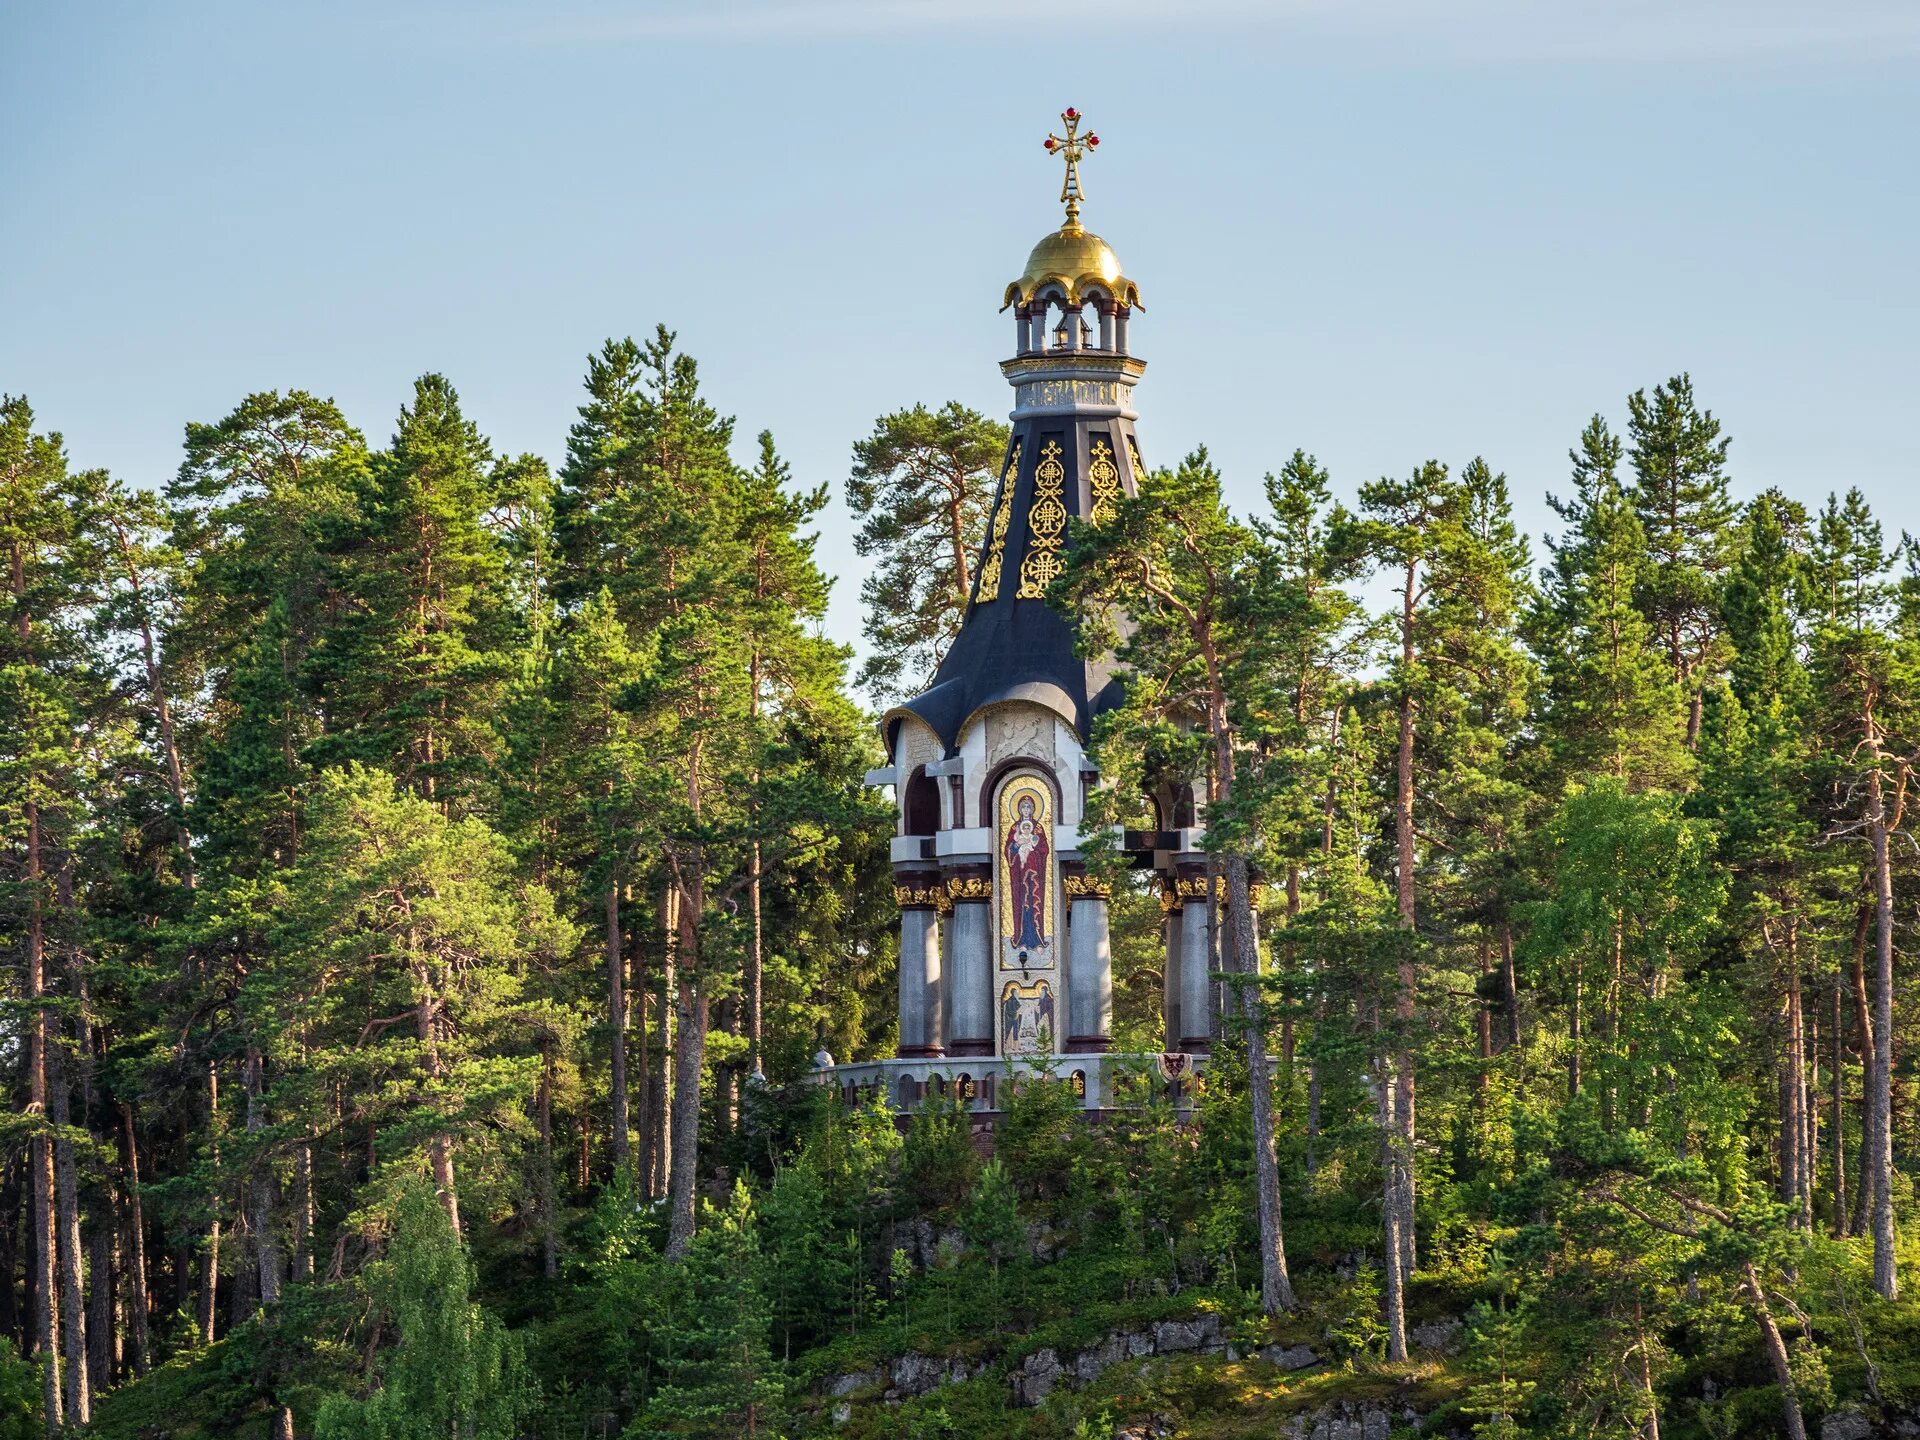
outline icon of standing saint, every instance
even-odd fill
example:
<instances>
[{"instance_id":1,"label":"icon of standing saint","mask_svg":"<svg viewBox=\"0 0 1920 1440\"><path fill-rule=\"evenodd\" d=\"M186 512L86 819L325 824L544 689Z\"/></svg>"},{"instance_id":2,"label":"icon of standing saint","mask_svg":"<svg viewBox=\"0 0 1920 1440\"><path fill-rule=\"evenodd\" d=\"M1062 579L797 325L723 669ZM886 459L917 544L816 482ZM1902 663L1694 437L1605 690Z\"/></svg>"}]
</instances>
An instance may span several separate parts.
<instances>
[{"instance_id":1,"label":"icon of standing saint","mask_svg":"<svg viewBox=\"0 0 1920 1440\"><path fill-rule=\"evenodd\" d=\"M999 846L1001 870L1001 970L1051 969L1055 963L1052 915L1054 904L1054 855L1051 839L1051 795L1040 782L1022 778L1011 783L1001 797L1002 832Z\"/></svg>"}]
</instances>

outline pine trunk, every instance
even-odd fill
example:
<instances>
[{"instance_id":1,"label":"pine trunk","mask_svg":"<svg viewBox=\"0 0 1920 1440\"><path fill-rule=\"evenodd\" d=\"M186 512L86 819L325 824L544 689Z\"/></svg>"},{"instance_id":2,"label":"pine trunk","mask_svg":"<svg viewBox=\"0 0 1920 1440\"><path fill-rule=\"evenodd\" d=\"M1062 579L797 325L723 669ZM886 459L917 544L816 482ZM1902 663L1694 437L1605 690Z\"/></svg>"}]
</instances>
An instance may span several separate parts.
<instances>
[{"instance_id":1,"label":"pine trunk","mask_svg":"<svg viewBox=\"0 0 1920 1440\"><path fill-rule=\"evenodd\" d=\"M1862 1139L1858 1164L1858 1180L1850 1229L1853 1235L1864 1235L1869 1232L1875 1192L1874 1156L1869 1143L1876 1028L1868 988L1865 956L1872 933L1875 907L1871 901L1863 906L1852 959L1852 976L1857 1052L1861 1066L1860 1128Z\"/></svg>"},{"instance_id":2,"label":"pine trunk","mask_svg":"<svg viewBox=\"0 0 1920 1440\"><path fill-rule=\"evenodd\" d=\"M281 1257L275 1229L272 1177L263 1157L256 1149L251 1155L251 1174L248 1182L249 1218L259 1303L262 1308L272 1306L279 1299L281 1284ZM250 1043L245 1054L246 1126L252 1150L266 1124L264 1093L264 1057L258 1046Z\"/></svg>"},{"instance_id":3,"label":"pine trunk","mask_svg":"<svg viewBox=\"0 0 1920 1440\"><path fill-rule=\"evenodd\" d=\"M653 1182L648 1191L650 1199L668 1194L675 1150L673 1117L675 1113L674 1098L678 1088L674 1074L678 1056L679 954L681 895L678 885L669 882L664 893L662 983L660 998L660 1082L655 1097Z\"/></svg>"},{"instance_id":4,"label":"pine trunk","mask_svg":"<svg viewBox=\"0 0 1920 1440\"><path fill-rule=\"evenodd\" d=\"M42 1360L44 1418L50 1435L65 1425L64 1395L58 1361L58 1252L54 1148L51 1135L44 1130L30 1141L33 1278L33 1350ZM30 1009L28 1070L29 1110L45 1124L51 1123L51 1064L58 1042L53 1016L45 1003L45 926L40 813L31 801L25 806L27 826L24 885L27 900L26 993Z\"/></svg>"},{"instance_id":5,"label":"pine trunk","mask_svg":"<svg viewBox=\"0 0 1920 1440\"><path fill-rule=\"evenodd\" d=\"M1397 989L1394 1012L1396 1031L1392 1067L1395 1121L1386 1203L1398 1211L1398 1242L1402 1275L1410 1279L1416 1267L1414 1154L1416 1133L1414 1060L1411 1040L1416 1016L1416 858L1414 755L1416 702L1411 689L1411 676L1416 657L1414 630L1417 566L1408 564L1402 600L1401 694L1399 698L1395 798L1396 896L1399 924L1406 935L1397 968Z\"/></svg>"},{"instance_id":6,"label":"pine trunk","mask_svg":"<svg viewBox=\"0 0 1920 1440\"><path fill-rule=\"evenodd\" d=\"M1831 1037L1831 1113L1830 1132L1833 1184L1833 1233L1837 1239L1849 1235L1845 1131L1845 1064L1842 977L1836 970L1832 980L1830 1025Z\"/></svg>"},{"instance_id":7,"label":"pine trunk","mask_svg":"<svg viewBox=\"0 0 1920 1440\"><path fill-rule=\"evenodd\" d=\"M1881 772L1877 765L1868 771L1868 821L1871 846L1876 919L1872 1053L1868 1079L1866 1148L1874 1184L1871 1224L1874 1248L1873 1283L1876 1292L1889 1301L1898 1295L1892 1186L1891 1097L1894 960L1894 917L1887 814Z\"/></svg>"},{"instance_id":8,"label":"pine trunk","mask_svg":"<svg viewBox=\"0 0 1920 1440\"><path fill-rule=\"evenodd\" d=\"M76 1159L70 1135L71 1117L63 1050L56 1044L49 1047L47 1064L49 1118L56 1131L53 1147L55 1191L55 1255L59 1281L61 1344L64 1360L65 1417L68 1425L90 1424L91 1404L88 1380L83 1268Z\"/></svg>"},{"instance_id":9,"label":"pine trunk","mask_svg":"<svg viewBox=\"0 0 1920 1440\"><path fill-rule=\"evenodd\" d=\"M144 1375L150 1366L149 1318L151 1311L145 1244L143 1205L140 1189L139 1152L131 1105L123 1101L120 1106L123 1144L123 1170L126 1195L126 1262L124 1268L126 1317L132 1368L136 1375Z\"/></svg>"},{"instance_id":10,"label":"pine trunk","mask_svg":"<svg viewBox=\"0 0 1920 1440\"><path fill-rule=\"evenodd\" d=\"M87 1230L88 1308L87 1323L89 1387L92 1394L99 1395L112 1387L116 1373L115 1356L120 1334L116 1319L116 1302L114 1242L119 1228L112 1192L103 1189L92 1197Z\"/></svg>"},{"instance_id":11,"label":"pine trunk","mask_svg":"<svg viewBox=\"0 0 1920 1440\"><path fill-rule=\"evenodd\" d=\"M542 1238L543 1273L550 1281L558 1276L558 1240L552 1126L552 1094L555 1068L552 1035L543 1033L541 1040L541 1074L537 1094L536 1119L539 1144L539 1167L536 1178Z\"/></svg>"},{"instance_id":12,"label":"pine trunk","mask_svg":"<svg viewBox=\"0 0 1920 1440\"><path fill-rule=\"evenodd\" d=\"M1256 982L1242 986L1242 1011L1247 1024L1247 1049L1262 1276L1261 1293L1263 1312L1272 1317L1298 1308L1287 1265L1276 1147L1273 1090L1263 1004L1257 984L1260 969L1247 858L1240 854L1228 854L1226 868L1229 915L1236 968Z\"/></svg>"},{"instance_id":13,"label":"pine trunk","mask_svg":"<svg viewBox=\"0 0 1920 1440\"><path fill-rule=\"evenodd\" d=\"M1785 1434L1789 1440L1808 1440L1786 1344L1766 1299L1765 1292L1753 1262L1744 1262L1745 1285L1762 1333L1764 1347L1781 1395L1785 1422Z\"/></svg>"},{"instance_id":14,"label":"pine trunk","mask_svg":"<svg viewBox=\"0 0 1920 1440\"><path fill-rule=\"evenodd\" d=\"M421 961L415 965L415 983L420 997L415 1008L416 1035L425 1058L427 1076L432 1082L442 1078L434 1000L435 990L430 967ZM428 1160L436 1190L456 1237L461 1231L455 1176L452 1137L443 1130L433 1134L428 1141ZM410 936L408 949L417 949L415 942Z\"/></svg>"},{"instance_id":15,"label":"pine trunk","mask_svg":"<svg viewBox=\"0 0 1920 1440\"><path fill-rule=\"evenodd\" d=\"M625 993L625 963L622 943L619 882L616 874L607 881L604 905L604 948L606 971L608 1020L610 1032L610 1067L609 1072L612 1157L616 1168L627 1168L631 1162L631 1133L626 1049L627 1005Z\"/></svg>"},{"instance_id":16,"label":"pine trunk","mask_svg":"<svg viewBox=\"0 0 1920 1440\"><path fill-rule=\"evenodd\" d=\"M203 1259L203 1275L198 1301L198 1317L203 1343L210 1345L216 1340L217 1299L222 1231L219 1188L217 1182L211 1201L213 1212ZM219 1173L220 1151L219 1084L217 1067L208 1064L208 1127L212 1162L215 1175Z\"/></svg>"},{"instance_id":17,"label":"pine trunk","mask_svg":"<svg viewBox=\"0 0 1920 1440\"><path fill-rule=\"evenodd\" d=\"M708 999L699 980L697 922L702 900L696 895L682 895L679 906L680 978L675 992L676 1030L673 1052L673 1087L669 1132L672 1154L669 1176L669 1227L666 1257L675 1260L683 1258L694 1236L700 1091L708 1017Z\"/></svg>"}]
</instances>

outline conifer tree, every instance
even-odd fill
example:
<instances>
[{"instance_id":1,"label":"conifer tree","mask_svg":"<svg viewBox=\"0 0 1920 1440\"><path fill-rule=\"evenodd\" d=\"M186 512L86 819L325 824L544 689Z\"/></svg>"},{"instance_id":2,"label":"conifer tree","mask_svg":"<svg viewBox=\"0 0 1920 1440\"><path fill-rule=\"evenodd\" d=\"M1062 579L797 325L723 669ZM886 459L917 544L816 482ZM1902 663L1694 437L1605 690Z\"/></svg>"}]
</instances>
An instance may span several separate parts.
<instances>
[{"instance_id":1,"label":"conifer tree","mask_svg":"<svg viewBox=\"0 0 1920 1440\"><path fill-rule=\"evenodd\" d=\"M1171 471L1156 472L1101 525L1075 528L1068 572L1055 591L1063 608L1080 622L1082 649L1097 654L1110 649L1127 680L1124 704L1096 722L1092 749L1103 773L1104 824L1122 823L1146 785L1141 765L1150 749L1165 753L1205 782L1207 845L1221 872L1226 912L1222 947L1228 965L1246 978L1239 991L1245 1024L1262 1275L1261 1304L1268 1315L1291 1311L1297 1303L1287 1270L1275 1145L1274 1099L1253 907L1253 862L1262 845L1260 821L1279 769L1262 770L1242 752L1257 747L1261 714L1287 700L1272 693L1273 674L1262 665L1268 646L1298 645L1306 636L1274 633L1282 613L1302 603L1297 592L1271 592L1256 584L1255 534L1229 516L1222 501L1219 475L1202 449Z\"/></svg>"},{"instance_id":2,"label":"conifer tree","mask_svg":"<svg viewBox=\"0 0 1920 1440\"><path fill-rule=\"evenodd\" d=\"M1813 678L1826 765L1833 777L1836 803L1827 834L1865 842L1864 871L1873 914L1872 993L1869 1007L1866 974L1857 976L1860 1030L1866 1063L1861 1196L1874 1242L1873 1285L1888 1300L1898 1293L1892 1177L1892 1060L1895 978L1895 925L1892 845L1904 822L1904 802L1917 743L1912 696L1920 676L1912 644L1890 626L1892 598L1881 529L1857 489L1844 499L1832 496L1820 516L1810 566L1817 618L1813 638Z\"/></svg>"},{"instance_id":3,"label":"conifer tree","mask_svg":"<svg viewBox=\"0 0 1920 1440\"><path fill-rule=\"evenodd\" d=\"M428 375L415 382L413 406L402 409L390 449L373 461L361 485L352 526L331 526L326 549L342 602L306 661L307 680L322 698L330 729L312 747L322 764L355 760L389 769L416 792L455 813L473 813L493 806L488 768L499 759L498 719L519 631L508 548L489 520L504 487L489 446L461 410L457 394L443 376Z\"/></svg>"},{"instance_id":4,"label":"conifer tree","mask_svg":"<svg viewBox=\"0 0 1920 1440\"><path fill-rule=\"evenodd\" d=\"M1780 1197L1800 1227L1812 1225L1815 1126L1809 1086L1808 1019L1803 985L1818 923L1839 918L1822 900L1823 891L1850 889L1842 876L1831 875L1831 851L1818 846L1808 725L1811 691L1794 626L1794 596L1800 588L1806 521L1804 510L1771 490L1747 507L1742 548L1721 598L1732 652L1729 689L1708 703L1701 747L1703 766L1702 806L1719 820L1721 853L1735 882L1730 928L1754 951L1761 980L1761 1003L1778 1017Z\"/></svg>"},{"instance_id":5,"label":"conifer tree","mask_svg":"<svg viewBox=\"0 0 1920 1440\"><path fill-rule=\"evenodd\" d=\"M1419 1001L1420 969L1427 942L1420 928L1422 802L1431 808L1429 837L1448 837L1479 811L1498 781L1503 729L1512 729L1524 704L1526 670L1512 636L1515 613L1525 597L1525 549L1512 524L1503 478L1477 458L1456 479L1438 461L1425 462L1405 482L1385 478L1362 488L1355 538L1392 577L1399 599L1392 619L1394 656L1387 683L1397 731L1391 792L1396 907L1400 932L1389 1044L1379 1093L1386 1147L1385 1242L1388 1357L1405 1358L1404 1293L1415 1263L1415 1029Z\"/></svg>"},{"instance_id":6,"label":"conifer tree","mask_svg":"<svg viewBox=\"0 0 1920 1440\"><path fill-rule=\"evenodd\" d=\"M953 401L934 411L923 405L881 416L869 436L856 443L845 493L848 507L860 524L854 538L856 554L875 559L876 567L861 585L869 653L857 681L881 701L899 698L928 683L957 631L972 589L974 559L980 551L1009 435L1007 427Z\"/></svg>"},{"instance_id":7,"label":"conifer tree","mask_svg":"<svg viewBox=\"0 0 1920 1440\"><path fill-rule=\"evenodd\" d=\"M1644 532L1616 473L1622 447L1596 415L1571 453L1576 499L1556 508L1572 525L1553 548L1553 563L1533 619L1532 640L1546 667L1546 717L1554 745L1553 772L1562 780L1605 773L1637 787L1674 787L1687 776L1682 695L1653 646L1653 634L1636 601L1649 563Z\"/></svg>"},{"instance_id":8,"label":"conifer tree","mask_svg":"<svg viewBox=\"0 0 1920 1440\"><path fill-rule=\"evenodd\" d=\"M1732 558L1734 511L1725 470L1729 443L1712 413L1697 407L1690 377L1683 373L1647 394L1643 389L1629 397L1629 451L1635 473L1634 504L1646 536L1648 564L1641 578L1641 604L1687 703L1687 739L1690 746L1698 741L1704 692L1725 661L1724 633L1718 613L1718 587Z\"/></svg>"},{"instance_id":9,"label":"conifer tree","mask_svg":"<svg viewBox=\"0 0 1920 1440\"><path fill-rule=\"evenodd\" d=\"M769 1348L770 1314L761 1288L763 1264L752 1201L743 1185L736 1183L726 1208L711 1210L686 1251L681 1280L688 1301L679 1312L681 1323L665 1338L662 1383L631 1433L647 1438L696 1437L705 1440L780 1434L784 1383Z\"/></svg>"},{"instance_id":10,"label":"conifer tree","mask_svg":"<svg viewBox=\"0 0 1920 1440\"><path fill-rule=\"evenodd\" d=\"M33 1125L28 1147L33 1307L32 1349L44 1366L43 1413L49 1429L90 1420L81 1313L81 1269L64 1044L49 961L56 928L56 876L63 876L62 835L75 821L74 733L86 704L80 691L90 686L82 614L86 594L82 502L60 435L35 432L33 411L24 397L0 396L0 546L8 570L4 627L0 632L0 709L8 718L0 733L0 839L4 839L6 929L19 935L26 1036L27 1109ZM55 1353L57 1340L64 1348L64 1368Z\"/></svg>"},{"instance_id":11,"label":"conifer tree","mask_svg":"<svg viewBox=\"0 0 1920 1440\"><path fill-rule=\"evenodd\" d=\"M287 1078L269 1103L339 1094L346 1108L336 1122L365 1130L384 1170L425 1167L456 1234L461 1225L455 1158L464 1138L473 1141L468 1161L482 1176L497 1157L486 1150L498 1114L516 1112L537 1078L516 1017L527 967L537 959L568 953L577 934L554 915L548 894L515 878L506 845L476 817L455 820L381 771L353 765L323 772L315 785L301 857L263 901L258 919L271 965L241 995L258 1032L274 1039L273 1059Z\"/></svg>"}]
</instances>

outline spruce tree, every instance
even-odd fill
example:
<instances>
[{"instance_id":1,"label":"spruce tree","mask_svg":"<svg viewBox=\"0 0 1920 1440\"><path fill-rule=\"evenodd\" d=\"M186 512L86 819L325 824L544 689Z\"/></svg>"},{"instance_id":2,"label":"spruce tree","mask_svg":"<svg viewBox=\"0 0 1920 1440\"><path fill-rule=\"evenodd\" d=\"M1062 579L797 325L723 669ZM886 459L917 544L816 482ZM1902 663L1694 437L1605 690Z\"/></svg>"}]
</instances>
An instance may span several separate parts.
<instances>
[{"instance_id":1,"label":"spruce tree","mask_svg":"<svg viewBox=\"0 0 1920 1440\"><path fill-rule=\"evenodd\" d=\"M772 1319L761 1288L763 1265L752 1199L738 1181L725 1208L710 1210L686 1251L681 1280L688 1302L679 1313L680 1323L661 1339L665 1353L661 1385L629 1433L639 1440L697 1437L701 1440L728 1440L748 1436L779 1436L783 1422L784 1381L768 1346Z\"/></svg>"},{"instance_id":2,"label":"spruce tree","mask_svg":"<svg viewBox=\"0 0 1920 1440\"><path fill-rule=\"evenodd\" d=\"M1616 475L1621 448L1596 415L1571 453L1578 499L1558 508L1573 524L1553 547L1554 560L1532 622L1531 639L1546 663L1545 722L1552 744L1551 775L1560 782L1605 773L1638 788L1670 788L1684 783L1690 768L1684 751L1685 711L1682 693L1654 647L1655 635L1636 603L1650 565L1643 528Z\"/></svg>"}]
</instances>

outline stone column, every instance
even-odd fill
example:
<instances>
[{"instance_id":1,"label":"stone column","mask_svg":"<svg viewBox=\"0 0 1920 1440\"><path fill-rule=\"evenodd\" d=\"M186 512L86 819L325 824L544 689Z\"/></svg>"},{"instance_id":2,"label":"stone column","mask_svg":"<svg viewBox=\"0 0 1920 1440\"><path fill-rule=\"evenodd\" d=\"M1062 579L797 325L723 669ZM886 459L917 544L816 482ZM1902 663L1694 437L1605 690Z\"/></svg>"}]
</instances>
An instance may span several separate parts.
<instances>
[{"instance_id":1,"label":"stone column","mask_svg":"<svg viewBox=\"0 0 1920 1440\"><path fill-rule=\"evenodd\" d=\"M987 866L970 866L947 871L946 890L953 906L949 927L950 1010L946 1053L956 1056L994 1055L996 1049L994 1025L994 973L990 908L992 889Z\"/></svg>"},{"instance_id":2,"label":"stone column","mask_svg":"<svg viewBox=\"0 0 1920 1440\"><path fill-rule=\"evenodd\" d=\"M1205 871L1182 866L1178 882L1182 903L1179 920L1182 965L1180 978L1182 1033L1179 1048L1190 1053L1209 1054L1214 1032L1213 982L1209 976L1215 967L1208 934L1209 908L1207 903Z\"/></svg>"},{"instance_id":3,"label":"stone column","mask_svg":"<svg viewBox=\"0 0 1920 1440\"><path fill-rule=\"evenodd\" d=\"M1182 904L1175 881L1164 876L1159 883L1159 895L1163 918L1163 938L1165 953L1163 968L1163 1048L1168 1052L1179 1051L1183 1028L1181 1008L1182 996L1181 914Z\"/></svg>"},{"instance_id":4,"label":"stone column","mask_svg":"<svg viewBox=\"0 0 1920 1440\"><path fill-rule=\"evenodd\" d=\"M1063 868L1063 885L1070 904L1067 985L1068 1034L1063 1048L1069 1053L1098 1053L1111 1049L1112 985L1108 886L1088 878L1077 866Z\"/></svg>"},{"instance_id":5,"label":"stone column","mask_svg":"<svg viewBox=\"0 0 1920 1440\"><path fill-rule=\"evenodd\" d=\"M937 875L916 873L897 875L896 899L901 911L898 976L899 1056L907 1059L942 1055L944 1030L940 941L938 919L946 897Z\"/></svg>"}]
</instances>

